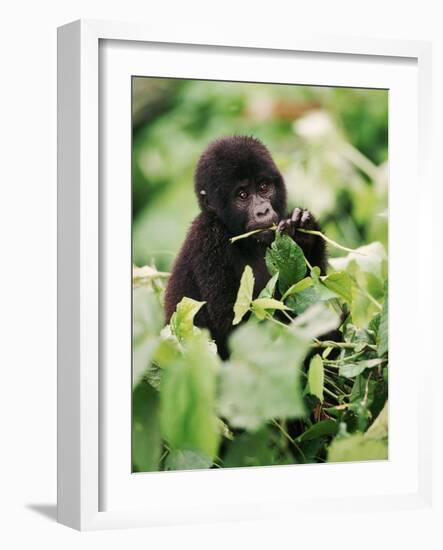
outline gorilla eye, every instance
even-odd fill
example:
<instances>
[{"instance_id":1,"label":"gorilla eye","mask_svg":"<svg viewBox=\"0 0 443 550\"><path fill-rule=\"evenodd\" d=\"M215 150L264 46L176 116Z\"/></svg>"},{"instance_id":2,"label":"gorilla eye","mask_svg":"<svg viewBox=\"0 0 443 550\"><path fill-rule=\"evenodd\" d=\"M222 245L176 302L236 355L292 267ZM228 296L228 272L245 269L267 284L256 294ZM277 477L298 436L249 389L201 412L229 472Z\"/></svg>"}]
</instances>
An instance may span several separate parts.
<instances>
[{"instance_id":1,"label":"gorilla eye","mask_svg":"<svg viewBox=\"0 0 443 550\"><path fill-rule=\"evenodd\" d=\"M247 190L241 189L237 192L237 195L240 199L245 200L248 196Z\"/></svg>"},{"instance_id":2,"label":"gorilla eye","mask_svg":"<svg viewBox=\"0 0 443 550\"><path fill-rule=\"evenodd\" d=\"M266 182L261 182L259 186L259 191L263 193L267 192L269 188L269 184Z\"/></svg>"}]
</instances>

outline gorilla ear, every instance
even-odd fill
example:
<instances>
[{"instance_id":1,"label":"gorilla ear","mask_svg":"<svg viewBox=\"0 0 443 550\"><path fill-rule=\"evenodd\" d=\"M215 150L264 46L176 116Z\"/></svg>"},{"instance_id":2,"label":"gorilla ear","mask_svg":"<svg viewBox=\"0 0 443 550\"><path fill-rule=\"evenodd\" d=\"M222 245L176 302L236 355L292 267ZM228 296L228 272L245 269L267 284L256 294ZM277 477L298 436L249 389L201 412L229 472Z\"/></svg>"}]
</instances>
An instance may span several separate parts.
<instances>
[{"instance_id":1,"label":"gorilla ear","mask_svg":"<svg viewBox=\"0 0 443 550\"><path fill-rule=\"evenodd\" d=\"M200 204L201 204L203 208L208 209L210 210L211 208L209 204L208 198L206 190L200 190L199 194L200 196Z\"/></svg>"}]
</instances>

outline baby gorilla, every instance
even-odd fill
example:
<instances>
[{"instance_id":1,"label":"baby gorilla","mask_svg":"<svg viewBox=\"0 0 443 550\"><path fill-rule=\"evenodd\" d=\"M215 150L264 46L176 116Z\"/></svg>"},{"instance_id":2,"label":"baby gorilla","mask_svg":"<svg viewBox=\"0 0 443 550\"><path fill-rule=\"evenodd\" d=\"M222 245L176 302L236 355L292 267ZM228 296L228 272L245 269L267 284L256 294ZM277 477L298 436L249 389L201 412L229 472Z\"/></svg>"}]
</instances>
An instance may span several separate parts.
<instances>
[{"instance_id":1,"label":"baby gorilla","mask_svg":"<svg viewBox=\"0 0 443 550\"><path fill-rule=\"evenodd\" d=\"M286 188L282 177L266 147L258 140L252 137L234 136L220 139L211 144L198 161L195 178L195 188L201 211L193 223L174 265L165 296L165 312L167 322L184 296L206 303L195 318L196 326L208 328L217 345L219 354L223 359L228 356L227 339L232 329L233 309L242 273L246 265L250 265L255 276L254 299L270 279L264 260L266 248L273 240L273 231L264 231L253 237L230 243L230 238L236 235L277 224L279 229L292 237L301 247L310 264L319 266L324 274L326 267L326 254L324 242L321 238L296 231L296 228L319 229L319 225L309 211L296 208L290 216L286 214Z\"/></svg>"}]
</instances>

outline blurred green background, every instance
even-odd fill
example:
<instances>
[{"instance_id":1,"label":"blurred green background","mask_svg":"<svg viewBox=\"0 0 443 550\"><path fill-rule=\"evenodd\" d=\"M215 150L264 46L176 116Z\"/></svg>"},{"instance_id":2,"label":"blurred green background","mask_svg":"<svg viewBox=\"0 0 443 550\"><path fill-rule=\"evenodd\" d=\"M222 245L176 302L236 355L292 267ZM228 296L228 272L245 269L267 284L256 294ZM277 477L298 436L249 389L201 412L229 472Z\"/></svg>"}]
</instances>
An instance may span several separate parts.
<instances>
[{"instance_id":1,"label":"blurred green background","mask_svg":"<svg viewBox=\"0 0 443 550\"><path fill-rule=\"evenodd\" d=\"M150 264L161 270L169 270L188 228L198 209L193 189L193 175L197 160L211 140L227 135L238 134L252 135L262 140L269 149L284 176L288 188L289 210L297 205L310 209L319 220L325 233L339 242L353 248L378 240L387 248L388 120L388 92L384 90L200 81L133 77L133 245L134 263L139 266ZM337 255L337 250L331 250L331 255Z\"/></svg>"}]
</instances>

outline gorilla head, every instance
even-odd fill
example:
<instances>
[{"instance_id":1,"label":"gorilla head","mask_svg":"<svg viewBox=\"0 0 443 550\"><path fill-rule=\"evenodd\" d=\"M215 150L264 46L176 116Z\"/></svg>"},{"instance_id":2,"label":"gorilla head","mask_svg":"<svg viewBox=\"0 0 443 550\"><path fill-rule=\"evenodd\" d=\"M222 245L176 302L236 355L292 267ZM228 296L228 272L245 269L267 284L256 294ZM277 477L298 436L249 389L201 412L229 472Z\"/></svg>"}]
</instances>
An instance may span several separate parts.
<instances>
[{"instance_id":1,"label":"gorilla head","mask_svg":"<svg viewBox=\"0 0 443 550\"><path fill-rule=\"evenodd\" d=\"M266 147L258 140L252 137L234 136L220 139L211 144L202 155L197 166L195 180L195 189L202 211L211 211L222 221L231 236L253 230L271 226L284 217L286 210L286 191L283 179ZM257 239L266 241L271 236L265 232L258 234Z\"/></svg>"}]
</instances>

